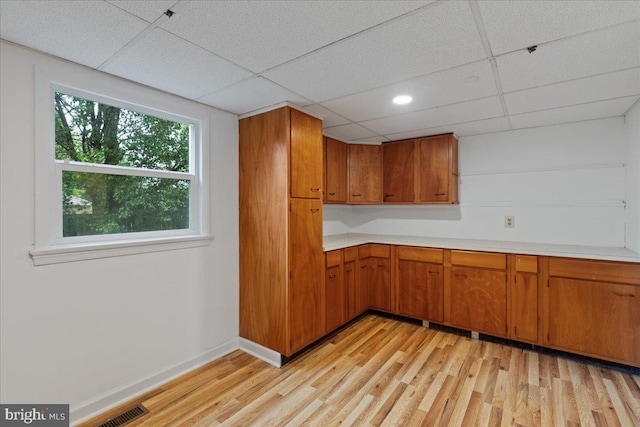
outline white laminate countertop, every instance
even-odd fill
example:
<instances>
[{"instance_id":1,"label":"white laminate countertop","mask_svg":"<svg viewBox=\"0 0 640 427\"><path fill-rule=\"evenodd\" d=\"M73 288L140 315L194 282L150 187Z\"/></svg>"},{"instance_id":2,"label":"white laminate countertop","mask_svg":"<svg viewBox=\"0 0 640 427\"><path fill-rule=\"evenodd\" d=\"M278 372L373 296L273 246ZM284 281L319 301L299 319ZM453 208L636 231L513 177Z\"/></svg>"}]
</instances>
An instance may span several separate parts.
<instances>
[{"instance_id":1,"label":"white laminate countertop","mask_svg":"<svg viewBox=\"0 0 640 427\"><path fill-rule=\"evenodd\" d=\"M608 247L530 243L502 241L444 238L373 234L359 234L353 233L347 234L324 236L323 245L324 252L362 244L371 243L439 248L510 253L577 258L631 262L640 263L640 254L625 248L615 247Z\"/></svg>"}]
</instances>

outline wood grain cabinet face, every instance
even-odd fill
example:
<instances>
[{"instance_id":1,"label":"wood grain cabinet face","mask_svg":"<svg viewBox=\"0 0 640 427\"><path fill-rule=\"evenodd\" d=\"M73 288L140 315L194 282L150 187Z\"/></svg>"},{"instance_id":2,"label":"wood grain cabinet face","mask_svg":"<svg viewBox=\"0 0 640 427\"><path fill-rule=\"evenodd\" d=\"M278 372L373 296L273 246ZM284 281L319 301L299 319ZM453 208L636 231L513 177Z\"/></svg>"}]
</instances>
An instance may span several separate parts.
<instances>
[{"instance_id":1,"label":"wood grain cabinet face","mask_svg":"<svg viewBox=\"0 0 640 427\"><path fill-rule=\"evenodd\" d=\"M289 259L291 275L289 288L290 302L290 342L289 355L323 336L325 332L324 317L324 308L322 304L322 272L324 268L324 260L322 248L322 200L290 199L290 206L289 230L290 234L290 248Z\"/></svg>"},{"instance_id":2,"label":"wood grain cabinet face","mask_svg":"<svg viewBox=\"0 0 640 427\"><path fill-rule=\"evenodd\" d=\"M330 267L326 269L325 288L325 333L331 332L342 325L345 321L345 290L343 278L343 272L342 265Z\"/></svg>"},{"instance_id":3,"label":"wood grain cabinet face","mask_svg":"<svg viewBox=\"0 0 640 427\"><path fill-rule=\"evenodd\" d=\"M450 292L452 325L465 329L505 337L507 332L506 311L506 271L481 268L458 266L452 266L451 271Z\"/></svg>"},{"instance_id":4,"label":"wood grain cabinet face","mask_svg":"<svg viewBox=\"0 0 640 427\"><path fill-rule=\"evenodd\" d=\"M325 159L324 166L325 178L324 201L327 203L347 203L347 158L348 146L344 143L328 137L324 137L324 149Z\"/></svg>"},{"instance_id":5,"label":"wood grain cabinet face","mask_svg":"<svg viewBox=\"0 0 640 427\"><path fill-rule=\"evenodd\" d=\"M458 187L457 183L458 167L458 148L457 141L453 135L443 135L439 136L420 139L419 144L420 179L420 202L425 203L458 203Z\"/></svg>"},{"instance_id":6,"label":"wood grain cabinet face","mask_svg":"<svg viewBox=\"0 0 640 427\"><path fill-rule=\"evenodd\" d=\"M358 303L357 276L357 265L355 261L344 262L344 279L346 315L346 321L353 319L359 314Z\"/></svg>"},{"instance_id":7,"label":"wood grain cabinet face","mask_svg":"<svg viewBox=\"0 0 640 427\"><path fill-rule=\"evenodd\" d=\"M387 143L382 145L383 155L383 201L386 203L411 203L415 201L415 149L416 145L414 141L400 141L402 142Z\"/></svg>"},{"instance_id":8,"label":"wood grain cabinet face","mask_svg":"<svg viewBox=\"0 0 640 427\"><path fill-rule=\"evenodd\" d=\"M371 145L349 144L348 151L348 202L354 204L379 204L382 200L382 150L380 145Z\"/></svg>"},{"instance_id":9,"label":"wood grain cabinet face","mask_svg":"<svg viewBox=\"0 0 640 427\"><path fill-rule=\"evenodd\" d=\"M547 346L640 367L640 264L548 257L547 286L542 287L544 291L543 302L544 342Z\"/></svg>"},{"instance_id":10,"label":"wood grain cabinet face","mask_svg":"<svg viewBox=\"0 0 640 427\"><path fill-rule=\"evenodd\" d=\"M398 301L400 314L419 319L437 322L442 322L444 313L443 286L444 281L442 265L406 260L398 260Z\"/></svg>"},{"instance_id":11,"label":"wood grain cabinet face","mask_svg":"<svg viewBox=\"0 0 640 427\"><path fill-rule=\"evenodd\" d=\"M290 185L291 189L290 196L294 198L322 199L322 178L323 174L322 159L322 121L294 109L290 109L290 136L291 140L290 147Z\"/></svg>"},{"instance_id":12,"label":"wood grain cabinet face","mask_svg":"<svg viewBox=\"0 0 640 427\"><path fill-rule=\"evenodd\" d=\"M537 343L538 339L538 274L530 273L516 272L513 288L513 303L512 308L514 328L513 326L513 333L516 340L533 343Z\"/></svg>"},{"instance_id":13,"label":"wood grain cabinet face","mask_svg":"<svg viewBox=\"0 0 640 427\"><path fill-rule=\"evenodd\" d=\"M372 257L367 259L369 270L369 281L370 303L371 308L387 311L391 311L391 297L390 274L390 262L389 258L382 258Z\"/></svg>"}]
</instances>

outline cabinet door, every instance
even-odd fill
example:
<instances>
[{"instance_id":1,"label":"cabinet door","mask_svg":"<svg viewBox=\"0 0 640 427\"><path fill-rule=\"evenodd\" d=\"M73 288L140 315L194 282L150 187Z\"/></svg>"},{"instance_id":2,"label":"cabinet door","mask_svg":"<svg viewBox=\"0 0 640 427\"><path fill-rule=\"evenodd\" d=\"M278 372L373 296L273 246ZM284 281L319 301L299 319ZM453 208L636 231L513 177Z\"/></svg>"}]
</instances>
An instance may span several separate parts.
<instances>
[{"instance_id":1,"label":"cabinet door","mask_svg":"<svg viewBox=\"0 0 640 427\"><path fill-rule=\"evenodd\" d=\"M377 145L371 145L349 144L348 155L348 159L349 203L381 203L382 189L382 155L381 146Z\"/></svg>"},{"instance_id":2,"label":"cabinet door","mask_svg":"<svg viewBox=\"0 0 640 427\"><path fill-rule=\"evenodd\" d=\"M432 202L453 203L457 202L457 194L453 194L452 187L450 180L454 178L452 169L454 161L453 156L452 135L447 135L436 137L423 139L419 142L420 150L420 202Z\"/></svg>"},{"instance_id":3,"label":"cabinet door","mask_svg":"<svg viewBox=\"0 0 640 427\"><path fill-rule=\"evenodd\" d=\"M358 305L357 280L356 261L351 261L349 262L345 262L344 267L344 283L346 304L346 321L351 320L359 314Z\"/></svg>"},{"instance_id":4,"label":"cabinet door","mask_svg":"<svg viewBox=\"0 0 640 427\"><path fill-rule=\"evenodd\" d=\"M514 325L513 330L515 340L537 343L538 339L538 274L518 272L515 277L515 282L513 285L513 308L513 319Z\"/></svg>"},{"instance_id":5,"label":"cabinet door","mask_svg":"<svg viewBox=\"0 0 640 427\"><path fill-rule=\"evenodd\" d=\"M593 281L551 277L549 281L546 313L547 319L547 344L562 349L640 366L640 286L624 285Z\"/></svg>"},{"instance_id":6,"label":"cabinet door","mask_svg":"<svg viewBox=\"0 0 640 427\"><path fill-rule=\"evenodd\" d=\"M322 121L294 109L290 109L290 136L291 140L290 149L290 196L296 198L302 198L321 199L321 193L323 168L322 167Z\"/></svg>"},{"instance_id":7,"label":"cabinet door","mask_svg":"<svg viewBox=\"0 0 640 427\"><path fill-rule=\"evenodd\" d=\"M437 322L442 322L444 315L444 285L443 266L435 264L421 262L400 260L398 263L398 280L399 278L398 290L399 310L400 314L415 318Z\"/></svg>"},{"instance_id":8,"label":"cabinet door","mask_svg":"<svg viewBox=\"0 0 640 427\"><path fill-rule=\"evenodd\" d=\"M383 155L383 201L386 203L410 203L415 201L415 141L405 141L386 144L382 145Z\"/></svg>"},{"instance_id":9,"label":"cabinet door","mask_svg":"<svg viewBox=\"0 0 640 427\"><path fill-rule=\"evenodd\" d=\"M324 319L324 308L322 304L324 275L324 258L322 248L322 204L321 200L291 199L290 204L289 263L290 267L289 298L290 313L289 326L290 334L289 355L309 344L323 335L325 330Z\"/></svg>"},{"instance_id":10,"label":"cabinet door","mask_svg":"<svg viewBox=\"0 0 640 427\"><path fill-rule=\"evenodd\" d=\"M371 258L367 258L365 259L360 259L358 264L357 291L357 308L358 314L362 313L368 310L371 306L370 299L370 291L369 286L371 273L370 265Z\"/></svg>"},{"instance_id":11,"label":"cabinet door","mask_svg":"<svg viewBox=\"0 0 640 427\"><path fill-rule=\"evenodd\" d=\"M372 308L378 309L386 311L391 311L391 298L390 275L390 262L389 258L376 258L372 257L367 260L369 265L369 278L370 304Z\"/></svg>"},{"instance_id":12,"label":"cabinet door","mask_svg":"<svg viewBox=\"0 0 640 427\"><path fill-rule=\"evenodd\" d=\"M330 332L344 324L345 320L345 291L341 266L336 266L326 269L325 290L325 329L326 333Z\"/></svg>"},{"instance_id":13,"label":"cabinet door","mask_svg":"<svg viewBox=\"0 0 640 427\"><path fill-rule=\"evenodd\" d=\"M453 325L465 329L504 337L506 333L506 271L467 267L453 266L451 270L451 316Z\"/></svg>"},{"instance_id":14,"label":"cabinet door","mask_svg":"<svg viewBox=\"0 0 640 427\"><path fill-rule=\"evenodd\" d=\"M325 136L325 178L324 201L331 203L347 203L347 144Z\"/></svg>"}]
</instances>

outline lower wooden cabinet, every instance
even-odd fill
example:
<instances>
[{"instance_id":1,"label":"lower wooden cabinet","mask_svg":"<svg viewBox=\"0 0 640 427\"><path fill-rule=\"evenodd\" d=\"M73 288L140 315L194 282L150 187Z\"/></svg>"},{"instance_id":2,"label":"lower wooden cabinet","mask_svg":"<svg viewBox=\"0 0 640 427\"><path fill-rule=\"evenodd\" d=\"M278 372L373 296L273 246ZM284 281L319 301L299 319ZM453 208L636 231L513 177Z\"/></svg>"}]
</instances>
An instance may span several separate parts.
<instances>
[{"instance_id":1,"label":"lower wooden cabinet","mask_svg":"<svg viewBox=\"0 0 640 427\"><path fill-rule=\"evenodd\" d=\"M359 246L360 272L360 278L361 288L368 296L368 307L389 312L392 311L391 298L390 267L390 245L383 245L371 244ZM365 304L364 299L361 299L361 305Z\"/></svg>"},{"instance_id":2,"label":"lower wooden cabinet","mask_svg":"<svg viewBox=\"0 0 640 427\"><path fill-rule=\"evenodd\" d=\"M396 287L399 314L428 321L440 322L444 321L444 300L443 249L422 248L399 246L397 250Z\"/></svg>"},{"instance_id":3,"label":"lower wooden cabinet","mask_svg":"<svg viewBox=\"0 0 640 427\"><path fill-rule=\"evenodd\" d=\"M343 277L343 270L342 265L331 267L326 269L325 289L325 331L328 333L339 327L345 323L345 291Z\"/></svg>"},{"instance_id":4,"label":"lower wooden cabinet","mask_svg":"<svg viewBox=\"0 0 640 427\"><path fill-rule=\"evenodd\" d=\"M343 269L344 273L345 297L345 315L347 321L353 319L366 309L361 311L358 302L359 295L358 276L358 254L357 247L344 248L344 265Z\"/></svg>"},{"instance_id":5,"label":"lower wooden cabinet","mask_svg":"<svg viewBox=\"0 0 640 427\"><path fill-rule=\"evenodd\" d=\"M548 262L548 281L544 291L545 345L559 349L640 367L640 264L616 263L572 259L550 258Z\"/></svg>"},{"instance_id":6,"label":"lower wooden cabinet","mask_svg":"<svg viewBox=\"0 0 640 427\"><path fill-rule=\"evenodd\" d=\"M511 285L511 294L510 321L511 327L509 331L509 337L516 340L536 344L539 342L539 289L538 256L514 255L510 255L511 268L513 273L513 281Z\"/></svg>"},{"instance_id":7,"label":"lower wooden cabinet","mask_svg":"<svg viewBox=\"0 0 640 427\"><path fill-rule=\"evenodd\" d=\"M465 329L503 337L507 336L507 286L506 255L502 254L486 253L463 251L451 251L450 301L450 323L454 326Z\"/></svg>"}]
</instances>

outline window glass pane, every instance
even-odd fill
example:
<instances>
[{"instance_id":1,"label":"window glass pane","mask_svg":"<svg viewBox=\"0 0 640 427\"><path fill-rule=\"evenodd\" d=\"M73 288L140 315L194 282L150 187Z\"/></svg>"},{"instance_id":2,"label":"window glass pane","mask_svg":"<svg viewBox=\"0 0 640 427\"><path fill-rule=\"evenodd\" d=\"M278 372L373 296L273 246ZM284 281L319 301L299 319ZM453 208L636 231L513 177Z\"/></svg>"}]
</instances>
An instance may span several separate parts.
<instances>
[{"instance_id":1,"label":"window glass pane","mask_svg":"<svg viewBox=\"0 0 640 427\"><path fill-rule=\"evenodd\" d=\"M190 180L114 175L93 173L63 171L63 237L166 230L189 229L189 194Z\"/></svg>"},{"instance_id":2,"label":"window glass pane","mask_svg":"<svg viewBox=\"0 0 640 427\"><path fill-rule=\"evenodd\" d=\"M189 146L191 125L159 118L150 115L55 92L55 145L56 159L83 162L185 172L189 172Z\"/></svg>"}]
</instances>

